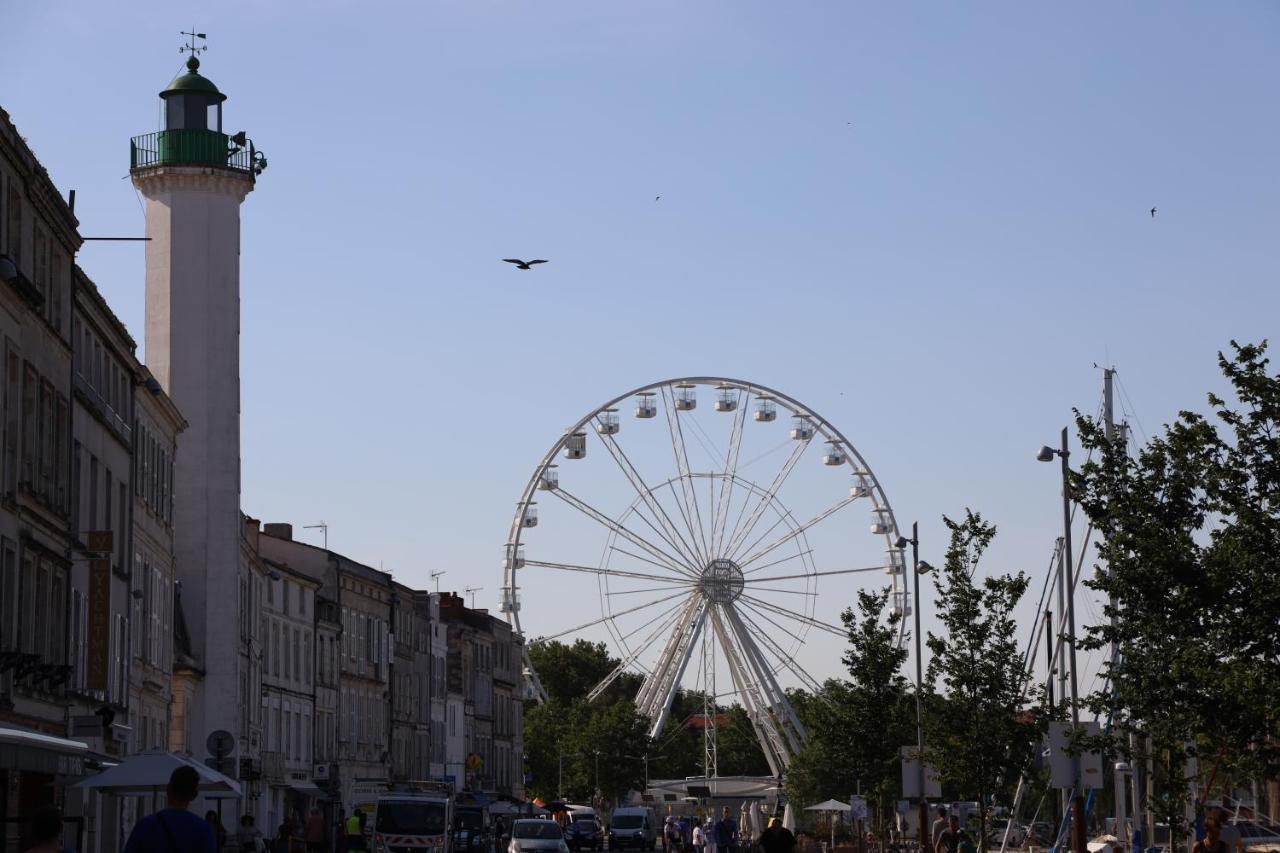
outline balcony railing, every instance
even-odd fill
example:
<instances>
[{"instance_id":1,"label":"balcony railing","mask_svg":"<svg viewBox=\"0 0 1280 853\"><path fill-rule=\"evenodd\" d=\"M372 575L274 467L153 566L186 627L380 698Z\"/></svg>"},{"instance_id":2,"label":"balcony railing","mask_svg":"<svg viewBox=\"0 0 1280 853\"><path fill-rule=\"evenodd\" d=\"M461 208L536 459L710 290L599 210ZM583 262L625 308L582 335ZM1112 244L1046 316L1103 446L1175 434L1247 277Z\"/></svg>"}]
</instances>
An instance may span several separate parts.
<instances>
[{"instance_id":1,"label":"balcony railing","mask_svg":"<svg viewBox=\"0 0 1280 853\"><path fill-rule=\"evenodd\" d=\"M179 129L160 131L135 137L131 141L131 165L133 169L167 165L211 166L256 174L258 158L251 142L246 140L243 146L235 144L226 134L206 129Z\"/></svg>"}]
</instances>

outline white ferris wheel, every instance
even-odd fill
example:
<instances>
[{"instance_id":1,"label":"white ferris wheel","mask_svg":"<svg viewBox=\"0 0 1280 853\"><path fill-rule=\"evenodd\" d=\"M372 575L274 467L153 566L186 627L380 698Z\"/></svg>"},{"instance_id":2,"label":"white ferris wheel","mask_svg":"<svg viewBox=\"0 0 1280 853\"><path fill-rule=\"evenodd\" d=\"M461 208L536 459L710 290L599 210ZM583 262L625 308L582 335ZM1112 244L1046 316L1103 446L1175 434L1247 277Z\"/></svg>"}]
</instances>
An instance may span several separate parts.
<instances>
[{"instance_id":1,"label":"white ferris wheel","mask_svg":"<svg viewBox=\"0 0 1280 853\"><path fill-rule=\"evenodd\" d=\"M835 669L847 637L838 614L855 603L858 587L891 587L890 608L904 617L911 613L903 585L904 561L896 521L881 485L862 456L835 426L791 396L755 383L721 377L689 377L658 382L622 394L582 417L556 441L535 469L518 502L505 548L501 611L532 642L585 640L608 642L621 662L587 696L594 700L628 670L642 676L634 704L658 737L681 685L704 694L705 775L717 776L715 708L736 701L746 710L773 775L782 774L806 735L784 692L789 685L815 691ZM525 655L526 689L536 698L545 698L541 681ZM899 643L904 641L905 618L899 620Z\"/></svg>"}]
</instances>

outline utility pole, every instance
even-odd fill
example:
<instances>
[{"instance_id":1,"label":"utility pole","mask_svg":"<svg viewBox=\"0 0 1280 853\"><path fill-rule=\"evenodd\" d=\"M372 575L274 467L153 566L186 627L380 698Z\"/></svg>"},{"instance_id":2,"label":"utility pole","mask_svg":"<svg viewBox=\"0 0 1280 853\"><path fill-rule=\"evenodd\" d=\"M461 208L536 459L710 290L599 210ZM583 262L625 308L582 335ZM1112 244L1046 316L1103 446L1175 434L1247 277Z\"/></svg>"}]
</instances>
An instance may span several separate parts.
<instances>
[{"instance_id":1,"label":"utility pole","mask_svg":"<svg viewBox=\"0 0 1280 853\"><path fill-rule=\"evenodd\" d=\"M1070 664L1071 715L1073 729L1079 729L1078 672L1077 665L1074 596L1074 564L1072 552L1071 523L1071 503L1068 437L1069 429L1065 426L1062 431L1060 455L1063 481L1063 572L1067 582L1068 649ZM1083 781L1081 777L1081 762L1079 754L1072 754L1072 767L1074 783L1072 814L1075 853L1087 853L1087 844L1084 808Z\"/></svg>"}]
</instances>

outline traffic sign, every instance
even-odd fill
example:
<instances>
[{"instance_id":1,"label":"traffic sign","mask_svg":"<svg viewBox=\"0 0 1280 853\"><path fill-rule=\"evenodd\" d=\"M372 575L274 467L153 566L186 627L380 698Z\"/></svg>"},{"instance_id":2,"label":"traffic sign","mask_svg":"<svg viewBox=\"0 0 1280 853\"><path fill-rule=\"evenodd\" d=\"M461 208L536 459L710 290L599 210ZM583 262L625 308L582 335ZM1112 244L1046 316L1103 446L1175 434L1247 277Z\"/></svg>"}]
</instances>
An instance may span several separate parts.
<instances>
[{"instance_id":1,"label":"traffic sign","mask_svg":"<svg viewBox=\"0 0 1280 853\"><path fill-rule=\"evenodd\" d=\"M230 755L234 749L235 743L234 736L228 731L219 729L210 733L207 738L206 745L209 752L214 756L219 758Z\"/></svg>"}]
</instances>

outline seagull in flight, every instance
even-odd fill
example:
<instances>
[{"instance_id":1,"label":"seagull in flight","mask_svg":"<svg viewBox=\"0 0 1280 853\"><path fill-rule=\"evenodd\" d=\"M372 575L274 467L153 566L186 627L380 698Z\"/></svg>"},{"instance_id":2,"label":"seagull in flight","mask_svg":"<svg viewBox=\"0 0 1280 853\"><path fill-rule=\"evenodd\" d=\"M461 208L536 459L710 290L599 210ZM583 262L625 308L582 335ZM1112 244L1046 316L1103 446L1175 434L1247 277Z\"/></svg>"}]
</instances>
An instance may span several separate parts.
<instances>
[{"instance_id":1,"label":"seagull in flight","mask_svg":"<svg viewBox=\"0 0 1280 853\"><path fill-rule=\"evenodd\" d=\"M1153 206L1150 211L1150 214L1152 218L1154 218L1157 212L1157 208Z\"/></svg>"},{"instance_id":2,"label":"seagull in flight","mask_svg":"<svg viewBox=\"0 0 1280 853\"><path fill-rule=\"evenodd\" d=\"M530 270L532 265L548 263L548 261L544 259L537 259L526 261L520 259L511 258L502 260L505 262L515 264L519 269L526 270Z\"/></svg>"}]
</instances>

